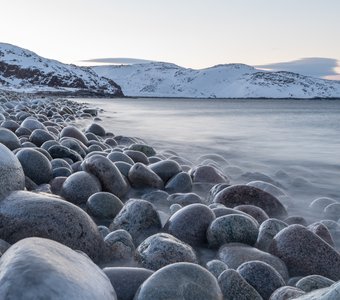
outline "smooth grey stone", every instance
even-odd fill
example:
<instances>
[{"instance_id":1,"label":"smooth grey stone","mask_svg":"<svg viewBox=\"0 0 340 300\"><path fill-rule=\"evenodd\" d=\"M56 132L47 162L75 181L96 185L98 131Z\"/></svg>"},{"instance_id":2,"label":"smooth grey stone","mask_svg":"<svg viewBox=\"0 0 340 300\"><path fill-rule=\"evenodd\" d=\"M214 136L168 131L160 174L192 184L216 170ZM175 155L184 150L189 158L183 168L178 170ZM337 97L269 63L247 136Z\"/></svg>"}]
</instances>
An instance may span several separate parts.
<instances>
[{"instance_id":1,"label":"smooth grey stone","mask_svg":"<svg viewBox=\"0 0 340 300\"><path fill-rule=\"evenodd\" d=\"M49 140L49 141L44 142L41 146L40 148L45 149L47 152L49 148L56 145L60 145L58 141L53 140Z\"/></svg>"},{"instance_id":2,"label":"smooth grey stone","mask_svg":"<svg viewBox=\"0 0 340 300\"><path fill-rule=\"evenodd\" d=\"M106 132L104 128L100 125L96 123L93 123L91 124L86 128L85 132L93 133L94 134L99 136L103 136L102 137L106 135Z\"/></svg>"},{"instance_id":3,"label":"smooth grey stone","mask_svg":"<svg viewBox=\"0 0 340 300\"><path fill-rule=\"evenodd\" d=\"M142 268L126 267L109 267L103 269L104 272L110 280L119 300L133 300L136 293L138 289L144 281L152 275L153 271L146 269Z\"/></svg>"},{"instance_id":4,"label":"smooth grey stone","mask_svg":"<svg viewBox=\"0 0 340 300\"><path fill-rule=\"evenodd\" d=\"M165 183L171 178L182 171L181 167L177 162L170 160L163 160L149 165L149 168L159 176Z\"/></svg>"},{"instance_id":5,"label":"smooth grey stone","mask_svg":"<svg viewBox=\"0 0 340 300\"><path fill-rule=\"evenodd\" d=\"M213 211L216 217L217 218L225 215L236 214L242 215L253 218L253 217L241 211L234 209L225 207L225 206L221 204L221 207L216 207L212 208ZM253 220L257 222L255 219Z\"/></svg>"},{"instance_id":6,"label":"smooth grey stone","mask_svg":"<svg viewBox=\"0 0 340 300\"><path fill-rule=\"evenodd\" d=\"M165 233L158 233L151 236L144 240L138 247L136 251L136 258L138 262L140 262L143 267L148 269L157 270L167 265L178 262L186 262L197 263L197 258L195 253L193 249L187 244L179 240L173 236Z\"/></svg>"},{"instance_id":7,"label":"smooth grey stone","mask_svg":"<svg viewBox=\"0 0 340 300\"><path fill-rule=\"evenodd\" d=\"M35 129L31 134L29 138L30 142L34 143L35 145L39 147L45 142L51 140L55 140L55 138L52 134L47 131L40 129Z\"/></svg>"},{"instance_id":8,"label":"smooth grey stone","mask_svg":"<svg viewBox=\"0 0 340 300\"><path fill-rule=\"evenodd\" d=\"M103 151L103 147L102 147L98 145L90 145L87 150L88 152L89 153L97 151Z\"/></svg>"},{"instance_id":9,"label":"smooth grey stone","mask_svg":"<svg viewBox=\"0 0 340 300\"><path fill-rule=\"evenodd\" d=\"M206 206L202 204L191 204L181 209L171 216L167 223L165 224L164 229L169 233L184 242L192 246L196 246L201 245L207 243L206 232L210 224L215 218L215 216L211 209Z\"/></svg>"},{"instance_id":10,"label":"smooth grey stone","mask_svg":"<svg viewBox=\"0 0 340 300\"><path fill-rule=\"evenodd\" d=\"M24 172L26 176L30 178L34 183L38 184L48 183L52 178L52 166L50 162L45 155L34 149L30 148L25 148L18 151L16 155L22 166Z\"/></svg>"},{"instance_id":11,"label":"smooth grey stone","mask_svg":"<svg viewBox=\"0 0 340 300\"><path fill-rule=\"evenodd\" d=\"M53 134L57 137L59 136L60 131L55 127L50 126L46 126L46 128L48 131L49 132Z\"/></svg>"},{"instance_id":12,"label":"smooth grey stone","mask_svg":"<svg viewBox=\"0 0 340 300\"><path fill-rule=\"evenodd\" d=\"M16 135L11 131L8 129L0 127L0 143L1 143L11 150L13 150L21 147L21 145L20 141Z\"/></svg>"},{"instance_id":13,"label":"smooth grey stone","mask_svg":"<svg viewBox=\"0 0 340 300\"><path fill-rule=\"evenodd\" d=\"M280 220L269 218L271 219L266 220L261 224L259 228L259 232L257 240L255 246L259 249L263 251L268 252L271 243L275 235L283 229L287 227L289 225L284 222Z\"/></svg>"},{"instance_id":14,"label":"smooth grey stone","mask_svg":"<svg viewBox=\"0 0 340 300\"><path fill-rule=\"evenodd\" d=\"M244 212L249 215L253 217L260 225L262 223L266 220L270 218L269 217L264 210L259 207L252 205L239 205L233 208L236 210L238 210Z\"/></svg>"},{"instance_id":15,"label":"smooth grey stone","mask_svg":"<svg viewBox=\"0 0 340 300\"><path fill-rule=\"evenodd\" d=\"M89 197L86 203L87 210L90 215L96 218L101 219L113 219L117 215L124 205L121 200L112 193L104 192L97 192Z\"/></svg>"},{"instance_id":16,"label":"smooth grey stone","mask_svg":"<svg viewBox=\"0 0 340 300\"><path fill-rule=\"evenodd\" d=\"M156 152L153 147L149 146L150 145L140 144L136 143L129 146L129 149L132 150L139 151L143 153L148 157L156 155Z\"/></svg>"},{"instance_id":17,"label":"smooth grey stone","mask_svg":"<svg viewBox=\"0 0 340 300\"><path fill-rule=\"evenodd\" d=\"M335 220L333 221L338 221L340 217L340 203L333 203L326 206L323 211L324 217L326 219Z\"/></svg>"},{"instance_id":18,"label":"smooth grey stone","mask_svg":"<svg viewBox=\"0 0 340 300\"><path fill-rule=\"evenodd\" d=\"M125 204L123 208L114 219L110 226L110 230L124 229L130 233L134 241L137 245L147 237L158 232L161 228L161 222L158 214L155 208L152 204L147 201L138 199L129 199Z\"/></svg>"},{"instance_id":19,"label":"smooth grey stone","mask_svg":"<svg viewBox=\"0 0 340 300\"><path fill-rule=\"evenodd\" d=\"M31 142L27 141L26 138L24 140L23 137L22 138L21 136L20 141L22 144L21 143L21 148L34 148L37 146ZM17 149L19 149L18 147Z\"/></svg>"},{"instance_id":20,"label":"smooth grey stone","mask_svg":"<svg viewBox=\"0 0 340 300\"><path fill-rule=\"evenodd\" d=\"M8 194L13 191L18 190L23 190L25 187L25 177L22 166L17 158L7 147L0 143L0 200Z\"/></svg>"},{"instance_id":21,"label":"smooth grey stone","mask_svg":"<svg viewBox=\"0 0 340 300\"><path fill-rule=\"evenodd\" d=\"M332 300L339 299L340 289L340 282L338 282L327 288L318 289L308 293L296 298L293 299L295 300Z\"/></svg>"},{"instance_id":22,"label":"smooth grey stone","mask_svg":"<svg viewBox=\"0 0 340 300\"><path fill-rule=\"evenodd\" d=\"M60 134L60 138L65 137L71 137L76 139L80 141L85 145L87 145L88 141L88 140L84 134L77 128L73 126L70 125L64 128L63 128Z\"/></svg>"},{"instance_id":23,"label":"smooth grey stone","mask_svg":"<svg viewBox=\"0 0 340 300\"><path fill-rule=\"evenodd\" d=\"M53 169L63 167L68 168L71 172L72 170L72 169L70 165L66 160L59 158L55 159L53 159L50 161Z\"/></svg>"},{"instance_id":24,"label":"smooth grey stone","mask_svg":"<svg viewBox=\"0 0 340 300\"><path fill-rule=\"evenodd\" d=\"M175 193L188 193L192 191L192 180L188 173L184 172L179 173L168 180L165 186L165 190L170 194Z\"/></svg>"},{"instance_id":25,"label":"smooth grey stone","mask_svg":"<svg viewBox=\"0 0 340 300\"><path fill-rule=\"evenodd\" d=\"M10 243L14 243L24 238L33 236L46 238L57 241L73 249L81 250L91 257L94 261L99 261L102 255L103 241L99 233L96 225L88 215L78 207L55 196L22 191L11 193L11 194L1 201L0 210L0 237Z\"/></svg>"},{"instance_id":26,"label":"smooth grey stone","mask_svg":"<svg viewBox=\"0 0 340 300\"><path fill-rule=\"evenodd\" d=\"M116 151L112 151L114 152L109 153L107 157L109 159L113 162L125 162L131 165L135 164L134 163L134 161L127 155L121 152Z\"/></svg>"},{"instance_id":27,"label":"smooth grey stone","mask_svg":"<svg viewBox=\"0 0 340 300\"><path fill-rule=\"evenodd\" d=\"M203 200L202 201L201 197L194 193L177 193L169 195L167 199L170 204L179 204L182 206L186 206L188 205L197 203L202 204Z\"/></svg>"},{"instance_id":28,"label":"smooth grey stone","mask_svg":"<svg viewBox=\"0 0 340 300\"><path fill-rule=\"evenodd\" d=\"M221 290L223 294L223 299L228 300L264 300L260 295L239 273L232 269L228 269L221 273L218 278L218 282L220 286Z\"/></svg>"},{"instance_id":29,"label":"smooth grey stone","mask_svg":"<svg viewBox=\"0 0 340 300\"><path fill-rule=\"evenodd\" d=\"M21 136L28 136L30 135L32 131L27 128L23 127L19 127L15 132L16 136L20 137Z\"/></svg>"},{"instance_id":30,"label":"smooth grey stone","mask_svg":"<svg viewBox=\"0 0 340 300\"><path fill-rule=\"evenodd\" d=\"M309 206L310 209L315 212L323 212L324 208L330 204L338 202L336 200L328 197L319 197L321 198L317 198L312 201Z\"/></svg>"},{"instance_id":31,"label":"smooth grey stone","mask_svg":"<svg viewBox=\"0 0 340 300\"><path fill-rule=\"evenodd\" d=\"M257 222L250 218L246 216L235 214L227 215L215 219L210 225L207 230L207 236L208 242L210 247L218 247L224 244L229 243L240 243L247 244L253 246L256 242L259 230L259 226Z\"/></svg>"},{"instance_id":32,"label":"smooth grey stone","mask_svg":"<svg viewBox=\"0 0 340 300\"><path fill-rule=\"evenodd\" d=\"M82 109L83 113L88 114L92 116L97 116L98 112L99 111L95 108L84 108Z\"/></svg>"},{"instance_id":33,"label":"smooth grey stone","mask_svg":"<svg viewBox=\"0 0 340 300\"><path fill-rule=\"evenodd\" d=\"M221 290L215 277L209 272L202 267L196 264L179 262L181 263L175 263L164 267L154 273L147 279L144 282L136 293L134 300L151 300L149 299L157 300L172 299L205 300L222 300L223 298Z\"/></svg>"},{"instance_id":34,"label":"smooth grey stone","mask_svg":"<svg viewBox=\"0 0 340 300\"><path fill-rule=\"evenodd\" d=\"M18 123L13 120L6 120L2 122L1 125L2 128L5 128L13 132L14 132L21 126Z\"/></svg>"},{"instance_id":35,"label":"smooth grey stone","mask_svg":"<svg viewBox=\"0 0 340 300\"><path fill-rule=\"evenodd\" d=\"M104 142L106 143L104 144L106 144L112 148L116 147L118 145L116 141L112 138L106 138Z\"/></svg>"},{"instance_id":36,"label":"smooth grey stone","mask_svg":"<svg viewBox=\"0 0 340 300\"><path fill-rule=\"evenodd\" d=\"M131 168L128 175L128 178L132 186L136 188L143 188L150 187L159 189L163 189L164 188L164 184L161 178L146 166L144 164L140 163L135 163Z\"/></svg>"},{"instance_id":37,"label":"smooth grey stone","mask_svg":"<svg viewBox=\"0 0 340 300\"><path fill-rule=\"evenodd\" d=\"M152 157L148 157L149 163L150 164L162 161L162 159L156 156L150 156Z\"/></svg>"},{"instance_id":38,"label":"smooth grey stone","mask_svg":"<svg viewBox=\"0 0 340 300\"><path fill-rule=\"evenodd\" d=\"M46 128L41 122L34 118L30 117L28 118L27 118L21 123L21 127L27 128L28 129L32 131L36 129L39 129L46 130Z\"/></svg>"},{"instance_id":39,"label":"smooth grey stone","mask_svg":"<svg viewBox=\"0 0 340 300\"><path fill-rule=\"evenodd\" d=\"M47 149L48 151L52 157L53 158L61 158L65 159L66 158L70 159L74 162L81 161L83 160L80 154L73 150L61 145L53 145Z\"/></svg>"},{"instance_id":40,"label":"smooth grey stone","mask_svg":"<svg viewBox=\"0 0 340 300\"><path fill-rule=\"evenodd\" d=\"M68 201L75 204L85 204L89 197L94 194L102 191L100 182L97 177L89 173L82 171L74 173L66 179L62 186L61 195L64 198Z\"/></svg>"},{"instance_id":41,"label":"smooth grey stone","mask_svg":"<svg viewBox=\"0 0 340 300\"><path fill-rule=\"evenodd\" d=\"M105 236L104 241L108 247L109 252L108 256L112 259L126 259L131 258L134 256L135 250L135 246L133 242L133 240L131 236L127 231L122 229L119 229L112 232Z\"/></svg>"},{"instance_id":42,"label":"smooth grey stone","mask_svg":"<svg viewBox=\"0 0 340 300\"><path fill-rule=\"evenodd\" d=\"M81 142L74 138L62 138L64 139L60 139L60 144L65 147L76 152L77 153L83 158L85 157L88 150L85 145L84 146Z\"/></svg>"},{"instance_id":43,"label":"smooth grey stone","mask_svg":"<svg viewBox=\"0 0 340 300\"><path fill-rule=\"evenodd\" d=\"M51 188L51 192L56 195L60 195L62 188L63 183L64 183L67 178L68 177L60 176L52 179L49 184L50 184Z\"/></svg>"},{"instance_id":44,"label":"smooth grey stone","mask_svg":"<svg viewBox=\"0 0 340 300\"><path fill-rule=\"evenodd\" d=\"M141 163L145 165L148 165L149 163L147 156L143 153L138 151L132 150L125 150L123 153L127 155L136 163Z\"/></svg>"},{"instance_id":45,"label":"smooth grey stone","mask_svg":"<svg viewBox=\"0 0 340 300\"><path fill-rule=\"evenodd\" d=\"M279 200L270 194L257 188L245 185L234 185L224 189L217 194L212 202L221 203L228 207L234 207L238 205L248 204L257 206L263 209L267 213L269 217L287 217L287 212L285 208Z\"/></svg>"},{"instance_id":46,"label":"smooth grey stone","mask_svg":"<svg viewBox=\"0 0 340 300\"><path fill-rule=\"evenodd\" d=\"M301 279L296 283L296 287L302 290L307 293L316 289L320 289L323 288L328 287L335 283L336 282L332 280L323 276L317 275L311 275L304 277Z\"/></svg>"},{"instance_id":47,"label":"smooth grey stone","mask_svg":"<svg viewBox=\"0 0 340 300\"><path fill-rule=\"evenodd\" d=\"M252 286L254 287L264 300L268 300L273 292L277 289L285 285L285 281L277 271L270 265L264 262L260 261L250 261L244 263L237 268L237 272Z\"/></svg>"},{"instance_id":48,"label":"smooth grey stone","mask_svg":"<svg viewBox=\"0 0 340 300\"><path fill-rule=\"evenodd\" d=\"M132 166L132 165L122 161L116 161L118 162L114 162L114 164L118 169L123 176L128 177L128 174Z\"/></svg>"},{"instance_id":49,"label":"smooth grey stone","mask_svg":"<svg viewBox=\"0 0 340 300\"><path fill-rule=\"evenodd\" d=\"M169 209L170 209L171 216L172 215L176 213L176 212L182 208L182 207L181 205L176 203L177 204L172 204Z\"/></svg>"},{"instance_id":50,"label":"smooth grey stone","mask_svg":"<svg viewBox=\"0 0 340 300\"><path fill-rule=\"evenodd\" d=\"M264 181L259 180L255 181L252 181L246 184L249 186L252 186L260 189L271 194L276 197L283 196L285 195L285 192L281 189L273 184Z\"/></svg>"},{"instance_id":51,"label":"smooth grey stone","mask_svg":"<svg viewBox=\"0 0 340 300\"><path fill-rule=\"evenodd\" d=\"M192 178L193 182L200 182L216 184L219 183L229 183L229 178L220 171L217 169L211 166L203 166L201 165L194 168L189 171L189 174Z\"/></svg>"},{"instance_id":52,"label":"smooth grey stone","mask_svg":"<svg viewBox=\"0 0 340 300\"><path fill-rule=\"evenodd\" d=\"M279 288L271 295L270 300L284 300L295 299L295 298L305 294L305 292L297 288L290 286L284 286L280 288Z\"/></svg>"},{"instance_id":53,"label":"smooth grey stone","mask_svg":"<svg viewBox=\"0 0 340 300\"><path fill-rule=\"evenodd\" d=\"M87 158L83 161L81 166L83 170L88 172L96 176L99 180L102 186L103 191L109 192L119 197L124 196L127 192L129 187L116 166L107 158L100 155L95 155Z\"/></svg>"},{"instance_id":54,"label":"smooth grey stone","mask_svg":"<svg viewBox=\"0 0 340 300\"><path fill-rule=\"evenodd\" d=\"M85 255L78 253L63 245L51 240L33 237L21 240L11 247L0 259L0 299L32 300L41 299L60 299L117 300L116 294L109 280L102 270L96 265Z\"/></svg>"},{"instance_id":55,"label":"smooth grey stone","mask_svg":"<svg viewBox=\"0 0 340 300\"><path fill-rule=\"evenodd\" d=\"M213 260L211 260L206 263L206 267L209 272L210 272L217 278L219 277L221 273L228 269L228 266L223 262L219 260L215 259Z\"/></svg>"},{"instance_id":56,"label":"smooth grey stone","mask_svg":"<svg viewBox=\"0 0 340 300\"><path fill-rule=\"evenodd\" d=\"M228 183L219 183L215 185L209 190L209 193L207 197L207 203L209 204L213 203L213 200L218 193L225 188L229 187L231 185Z\"/></svg>"},{"instance_id":57,"label":"smooth grey stone","mask_svg":"<svg viewBox=\"0 0 340 300\"><path fill-rule=\"evenodd\" d=\"M315 222L307 227L307 229L317 235L326 242L333 247L334 247L334 242L331 234L329 230L325 225L320 222Z\"/></svg>"},{"instance_id":58,"label":"smooth grey stone","mask_svg":"<svg viewBox=\"0 0 340 300\"><path fill-rule=\"evenodd\" d=\"M89 140L89 144L91 141L99 141L99 139L97 135L91 132L85 132L85 134L86 138Z\"/></svg>"},{"instance_id":59,"label":"smooth grey stone","mask_svg":"<svg viewBox=\"0 0 340 300\"><path fill-rule=\"evenodd\" d=\"M282 277L286 280L289 278L287 267L283 261L277 257L266 252L260 250L251 246L239 243L229 243L231 244L226 244L221 247L218 252L218 259L219 259L228 265L229 268L236 269L245 262L252 261L256 260L265 262L270 265L279 272Z\"/></svg>"},{"instance_id":60,"label":"smooth grey stone","mask_svg":"<svg viewBox=\"0 0 340 300\"><path fill-rule=\"evenodd\" d=\"M336 281L340 279L340 254L327 243L303 226L299 225L290 225L290 226L280 231L274 238L269 249L270 253L282 259L286 264L291 276L304 276L316 274L324 276Z\"/></svg>"}]
</instances>

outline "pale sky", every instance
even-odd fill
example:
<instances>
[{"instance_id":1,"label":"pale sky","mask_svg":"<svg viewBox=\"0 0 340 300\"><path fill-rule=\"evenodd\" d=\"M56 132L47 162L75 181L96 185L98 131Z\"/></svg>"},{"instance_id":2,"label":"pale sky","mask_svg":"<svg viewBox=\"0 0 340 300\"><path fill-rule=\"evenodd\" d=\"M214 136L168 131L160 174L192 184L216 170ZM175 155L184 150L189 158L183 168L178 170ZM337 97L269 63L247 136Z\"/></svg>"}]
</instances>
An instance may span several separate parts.
<instances>
[{"instance_id":1,"label":"pale sky","mask_svg":"<svg viewBox=\"0 0 340 300\"><path fill-rule=\"evenodd\" d=\"M0 20L0 42L10 43L33 51L42 56L59 60L63 62L79 64L83 60L98 58L133 58L171 62L185 67L200 68L227 63L243 63L251 65L262 65L294 61L309 58L332 59L335 63L340 60L340 0L52 0L0 0L1 15ZM340 74L340 68L335 69ZM327 62L331 60L320 60Z\"/></svg>"}]
</instances>

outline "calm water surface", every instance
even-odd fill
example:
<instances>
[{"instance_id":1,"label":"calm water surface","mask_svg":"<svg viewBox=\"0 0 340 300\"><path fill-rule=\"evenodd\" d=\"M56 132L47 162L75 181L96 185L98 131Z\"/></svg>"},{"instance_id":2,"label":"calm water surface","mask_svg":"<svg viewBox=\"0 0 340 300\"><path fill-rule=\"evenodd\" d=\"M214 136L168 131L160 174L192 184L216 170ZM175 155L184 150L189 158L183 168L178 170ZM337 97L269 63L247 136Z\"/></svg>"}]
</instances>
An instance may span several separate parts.
<instances>
[{"instance_id":1,"label":"calm water surface","mask_svg":"<svg viewBox=\"0 0 340 300\"><path fill-rule=\"evenodd\" d=\"M280 185L291 197L310 201L319 196L329 196L340 200L340 101L334 100L236 100L166 99L77 99L105 110L101 115L103 127L117 135L140 137L160 151L167 149L173 150L191 161L196 162L201 155L215 153L223 156L229 163L220 166L236 183L249 181L268 177Z\"/></svg>"}]
</instances>

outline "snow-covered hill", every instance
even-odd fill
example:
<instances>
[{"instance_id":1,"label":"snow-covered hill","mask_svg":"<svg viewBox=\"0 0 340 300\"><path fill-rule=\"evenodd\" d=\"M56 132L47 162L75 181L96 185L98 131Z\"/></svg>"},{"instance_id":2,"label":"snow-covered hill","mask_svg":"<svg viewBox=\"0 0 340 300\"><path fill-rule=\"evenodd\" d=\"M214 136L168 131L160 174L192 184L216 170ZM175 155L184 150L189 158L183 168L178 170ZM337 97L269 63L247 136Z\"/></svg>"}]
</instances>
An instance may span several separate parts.
<instances>
[{"instance_id":1,"label":"snow-covered hill","mask_svg":"<svg viewBox=\"0 0 340 300\"><path fill-rule=\"evenodd\" d=\"M235 64L219 65L209 68L198 70L183 68L173 64L156 62L142 64L111 66L97 66L92 68L97 74L111 79L118 83L122 88L124 94L128 96L159 97L183 97L206 98L256 98L260 97L273 98L313 98L318 97L331 98L340 97L340 81L333 81L320 79L289 72L267 72L242 64Z\"/></svg>"},{"instance_id":2,"label":"snow-covered hill","mask_svg":"<svg viewBox=\"0 0 340 300\"><path fill-rule=\"evenodd\" d=\"M38 92L42 92L81 95L114 96L123 96L122 92L119 86L113 80L100 77L90 68L80 67L73 65L64 64L57 61L44 58L28 50L8 44L0 43L0 89L31 93Z\"/></svg>"}]
</instances>

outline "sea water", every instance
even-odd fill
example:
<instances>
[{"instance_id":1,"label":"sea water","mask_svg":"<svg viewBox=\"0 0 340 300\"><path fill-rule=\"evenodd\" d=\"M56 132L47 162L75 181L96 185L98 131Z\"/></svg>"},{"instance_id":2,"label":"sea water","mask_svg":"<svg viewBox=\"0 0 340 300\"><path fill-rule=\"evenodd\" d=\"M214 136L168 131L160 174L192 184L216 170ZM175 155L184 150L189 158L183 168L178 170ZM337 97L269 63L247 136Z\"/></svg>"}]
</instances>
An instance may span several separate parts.
<instances>
[{"instance_id":1,"label":"sea water","mask_svg":"<svg viewBox=\"0 0 340 300\"><path fill-rule=\"evenodd\" d=\"M115 134L141 138L160 152L173 149L179 155L196 164L200 161L200 156L207 154L217 154L223 156L227 162L215 162L231 179L231 183L243 183L254 180L265 180L280 186L291 199L302 208L318 197L330 197L340 201L340 101L334 100L246 99L197 99L117 98L115 99L77 99L77 101L87 102L91 106L98 107L104 110L100 115L102 126Z\"/></svg>"}]
</instances>

